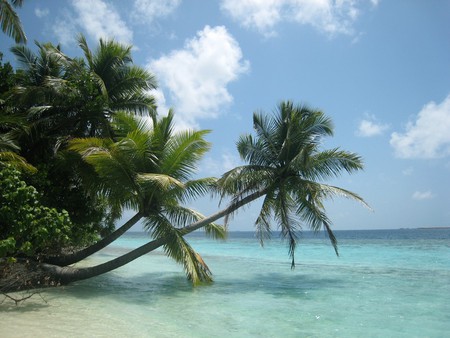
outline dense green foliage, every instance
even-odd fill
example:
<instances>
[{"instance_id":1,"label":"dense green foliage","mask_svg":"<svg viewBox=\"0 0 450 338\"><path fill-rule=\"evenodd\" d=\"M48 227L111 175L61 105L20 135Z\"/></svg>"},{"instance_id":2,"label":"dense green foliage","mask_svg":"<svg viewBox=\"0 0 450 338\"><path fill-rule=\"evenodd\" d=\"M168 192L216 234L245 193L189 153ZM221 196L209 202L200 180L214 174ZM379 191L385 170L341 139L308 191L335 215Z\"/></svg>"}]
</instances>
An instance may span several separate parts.
<instances>
[{"instance_id":1,"label":"dense green foliage","mask_svg":"<svg viewBox=\"0 0 450 338\"><path fill-rule=\"evenodd\" d=\"M93 169L83 161L79 155L65 150L69 139L76 137L114 137L111 119L117 112L122 110L134 114L154 114L155 107L153 97L146 92L155 87L154 77L143 69L132 64L131 46L126 46L113 41L100 41L95 51L90 50L83 36L78 40L86 58L71 58L64 54L59 47L49 43L41 44L36 42L36 52L28 47L20 45L10 48L17 59L20 68L16 73L8 63L0 66L2 85L0 95L0 162L7 163L27 172L22 179L38 190L40 202L44 205L60 210L66 209L82 237L89 234L93 236L105 236L113 230L115 221L121 216L118 210L110 207L104 196L94 189L91 184L96 175Z\"/></svg>"},{"instance_id":2,"label":"dense green foliage","mask_svg":"<svg viewBox=\"0 0 450 338\"><path fill-rule=\"evenodd\" d=\"M38 193L35 188L26 184L20 177L20 172L9 167L4 166L0 166L0 257L11 256L19 256L38 257L58 253L64 248L73 244L74 242L81 243L87 239L79 239L66 211L60 212L53 208L49 208L42 205L39 201Z\"/></svg>"}]
</instances>

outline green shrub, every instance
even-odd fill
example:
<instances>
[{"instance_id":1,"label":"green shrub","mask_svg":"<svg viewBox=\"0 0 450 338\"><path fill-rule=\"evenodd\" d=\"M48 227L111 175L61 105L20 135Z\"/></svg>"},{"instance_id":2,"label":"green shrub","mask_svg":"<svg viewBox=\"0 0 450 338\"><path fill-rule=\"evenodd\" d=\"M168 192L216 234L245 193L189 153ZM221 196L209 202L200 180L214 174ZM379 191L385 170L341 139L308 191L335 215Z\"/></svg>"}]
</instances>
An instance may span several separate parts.
<instances>
[{"instance_id":1,"label":"green shrub","mask_svg":"<svg viewBox=\"0 0 450 338\"><path fill-rule=\"evenodd\" d=\"M70 240L72 225L69 216L66 211L60 212L53 208L49 208L40 204L38 193L34 187L28 186L25 182L21 180L20 172L8 166L0 165L0 257L11 256L38 256L58 253L64 247L72 244Z\"/></svg>"}]
</instances>

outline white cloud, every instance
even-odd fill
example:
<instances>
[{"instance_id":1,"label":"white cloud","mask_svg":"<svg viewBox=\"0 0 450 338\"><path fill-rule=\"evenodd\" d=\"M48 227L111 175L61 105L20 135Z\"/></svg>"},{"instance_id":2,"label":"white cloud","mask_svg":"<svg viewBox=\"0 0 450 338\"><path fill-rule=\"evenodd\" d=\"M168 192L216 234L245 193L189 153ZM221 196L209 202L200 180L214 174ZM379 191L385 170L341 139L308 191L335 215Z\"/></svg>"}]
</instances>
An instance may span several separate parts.
<instances>
[{"instance_id":1,"label":"white cloud","mask_svg":"<svg viewBox=\"0 0 450 338\"><path fill-rule=\"evenodd\" d=\"M157 110L158 116L166 116L171 108L167 106L166 99L163 91L159 88L150 91L149 94L153 96L156 100L157 104ZM176 110L174 120L175 123L174 128L175 131L178 131L195 128L196 126L191 123L187 120L182 119L178 115Z\"/></svg>"},{"instance_id":2,"label":"white cloud","mask_svg":"<svg viewBox=\"0 0 450 338\"><path fill-rule=\"evenodd\" d=\"M371 137L379 135L389 128L390 127L386 124L379 123L376 118L372 115L368 115L366 118L361 121L358 127L358 129L356 133L358 136L365 137Z\"/></svg>"},{"instance_id":3,"label":"white cloud","mask_svg":"<svg viewBox=\"0 0 450 338\"><path fill-rule=\"evenodd\" d=\"M242 73L246 72L249 66L247 61L243 60L242 52L238 44L223 26L213 27L206 26L203 30L198 32L196 37L186 42L184 48L170 53L150 62L149 69L156 74L163 87L167 88L172 102L175 107L177 121L191 127L197 127L197 119L212 118L217 117L224 105L231 103L233 99L227 89L227 85L238 78Z\"/></svg>"},{"instance_id":4,"label":"white cloud","mask_svg":"<svg viewBox=\"0 0 450 338\"><path fill-rule=\"evenodd\" d=\"M58 39L59 43L66 46L68 45L75 44L76 41L77 27L76 23L71 17L68 13L65 13L61 19L57 19L53 25L53 30Z\"/></svg>"},{"instance_id":5,"label":"white cloud","mask_svg":"<svg viewBox=\"0 0 450 338\"><path fill-rule=\"evenodd\" d=\"M332 35L341 33L346 34L353 34L353 30L352 26L359 14L359 10L356 6L355 1L351 0L342 0L338 1L328 0L294 0L289 1L292 9L293 19L297 22L310 25L319 30Z\"/></svg>"},{"instance_id":6,"label":"white cloud","mask_svg":"<svg viewBox=\"0 0 450 338\"><path fill-rule=\"evenodd\" d=\"M274 26L280 22L282 16L281 13L284 1L280 0L223 0L221 4L221 9L228 13L232 18L239 22L245 27L250 28L255 27L257 30L266 35L272 35L274 32Z\"/></svg>"},{"instance_id":7,"label":"white cloud","mask_svg":"<svg viewBox=\"0 0 450 338\"><path fill-rule=\"evenodd\" d=\"M390 144L394 149L397 156L401 158L440 158L450 156L450 95L446 97L442 103L438 104L431 102L424 106L417 116L416 121L408 123L405 133L394 132L391 136Z\"/></svg>"},{"instance_id":8,"label":"white cloud","mask_svg":"<svg viewBox=\"0 0 450 338\"><path fill-rule=\"evenodd\" d=\"M132 13L132 17L143 23L149 23L153 22L156 18L170 15L180 4L182 0L167 0L163 1L159 0L135 0L133 7Z\"/></svg>"},{"instance_id":9,"label":"white cloud","mask_svg":"<svg viewBox=\"0 0 450 338\"><path fill-rule=\"evenodd\" d=\"M240 22L243 26L254 28L264 35L273 35L275 32L275 26L284 21L294 22L311 26L320 31L330 35L341 34L345 34L354 35L353 25L360 13L358 6L359 3L353 0L243 0L222 0L221 6L222 10L226 12L236 21ZM374 8L379 3L375 0L370 0Z\"/></svg>"},{"instance_id":10,"label":"white cloud","mask_svg":"<svg viewBox=\"0 0 450 338\"><path fill-rule=\"evenodd\" d=\"M47 8L43 9L42 9L38 7L36 7L35 10L35 14L38 18L42 18L48 16L49 14L49 10Z\"/></svg>"},{"instance_id":11,"label":"white cloud","mask_svg":"<svg viewBox=\"0 0 450 338\"><path fill-rule=\"evenodd\" d=\"M101 38L106 39L110 39L114 38L117 42L132 44L133 35L132 31L121 18L119 14L112 4L101 0L72 0L71 4L76 13L66 14L63 19L56 22L54 26L55 33L59 38L62 43L71 41L78 31L84 30L89 37L97 41Z\"/></svg>"},{"instance_id":12,"label":"white cloud","mask_svg":"<svg viewBox=\"0 0 450 338\"><path fill-rule=\"evenodd\" d=\"M413 193L412 198L415 200L425 200L434 198L434 195L430 192L432 191L421 192L417 191Z\"/></svg>"},{"instance_id":13,"label":"white cloud","mask_svg":"<svg viewBox=\"0 0 450 338\"><path fill-rule=\"evenodd\" d=\"M159 89L154 89L150 91L149 90L149 94L153 96L155 98L157 105L157 109L158 115L167 115L169 110L169 109L166 104L166 99L164 94L162 90L158 88Z\"/></svg>"}]
</instances>

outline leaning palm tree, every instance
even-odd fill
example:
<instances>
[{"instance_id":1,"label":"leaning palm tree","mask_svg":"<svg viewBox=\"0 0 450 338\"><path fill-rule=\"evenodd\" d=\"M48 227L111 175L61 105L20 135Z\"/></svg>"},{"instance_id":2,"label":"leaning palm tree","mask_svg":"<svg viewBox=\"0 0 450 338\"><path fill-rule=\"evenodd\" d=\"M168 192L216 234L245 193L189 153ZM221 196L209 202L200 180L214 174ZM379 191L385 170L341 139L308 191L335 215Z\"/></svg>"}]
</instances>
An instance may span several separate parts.
<instances>
[{"instance_id":1,"label":"leaning palm tree","mask_svg":"<svg viewBox=\"0 0 450 338\"><path fill-rule=\"evenodd\" d=\"M200 220L204 217L197 212L182 205L191 198L204 194L215 183L213 178L191 179L197 163L209 148L209 143L203 139L207 131L187 131L175 133L173 129L173 113L169 112L168 116L158 119L154 118L151 128L146 120L138 119L126 113L117 113L114 119L114 124L117 135L117 141L111 139L93 138L75 139L71 141L69 149L80 153L85 161L93 166L97 174L93 189L106 196L112 207L117 210L126 207L136 210L136 214L121 227L111 234L93 245L71 255L50 260L53 264L64 265L71 264L84 258L101 249L119 237L142 218L145 218L145 227L154 238L167 238L164 248L169 256L184 264L187 275L194 283L211 280L209 270L201 258L189 245L183 237L184 233L179 229L184 225ZM211 222L206 226L215 236L223 237L224 229Z\"/></svg>"},{"instance_id":2,"label":"leaning palm tree","mask_svg":"<svg viewBox=\"0 0 450 338\"><path fill-rule=\"evenodd\" d=\"M27 40L24 32L22 26L20 19L15 11L13 7L21 7L23 3L23 0L10 0L12 1L4 0L0 0L0 23L2 31L14 39L16 43L26 43Z\"/></svg>"},{"instance_id":3,"label":"leaning palm tree","mask_svg":"<svg viewBox=\"0 0 450 338\"><path fill-rule=\"evenodd\" d=\"M323 137L332 135L333 128L331 121L322 112L303 106L295 106L290 102L282 102L274 117L265 117L260 114L254 114L255 137L250 135L242 136L238 143L238 149L242 157L248 164L234 169L224 174L217 184L217 188L223 196L227 195L232 197L231 203L224 209L204 218L200 216L196 222L175 229L169 227L167 232L164 224L157 232L157 238L117 258L97 266L84 268L63 267L43 264L43 268L55 278L64 283L88 278L111 271L132 261L162 246L176 247L177 241L180 237L206 226L208 230L214 230L213 234L220 234L219 228L210 226L218 219L229 216L241 207L265 195L262 208L256 223L261 240L270 232L270 219L277 220L284 236L288 238L292 263L294 267L294 253L297 242L296 231L301 230L302 221L316 231L325 228L337 253L337 243L330 227L331 223L325 213L323 202L326 197L342 196L354 199L366 205L361 197L344 189L317 182L337 176L343 171L350 173L362 169L362 161L358 155L337 149L321 150L320 145ZM148 225L153 229L157 229L152 225L157 224L156 219ZM173 237L172 230L178 235Z\"/></svg>"},{"instance_id":4,"label":"leaning palm tree","mask_svg":"<svg viewBox=\"0 0 450 338\"><path fill-rule=\"evenodd\" d=\"M320 111L312 109L304 105L296 105L288 101L279 104L276 114L270 116L254 113L253 120L256 135L243 135L236 144L241 157L248 164L236 168L226 173L219 182L223 195L232 195L232 204L238 204L252 196L265 195L261 209L255 223L258 236L262 245L265 238L270 237L271 223L276 222L282 236L288 240L292 269L295 265L294 253L298 240L298 232L302 230L303 226L307 226L316 232L324 227L337 254L337 240L331 229L331 222L325 212L323 201L327 198L338 196L352 198L367 205L358 195L347 190L323 183L324 180L336 177L343 171L350 173L362 169L363 165L360 156L340 149L320 150L324 136L333 136L333 126L331 120Z\"/></svg>"}]
</instances>

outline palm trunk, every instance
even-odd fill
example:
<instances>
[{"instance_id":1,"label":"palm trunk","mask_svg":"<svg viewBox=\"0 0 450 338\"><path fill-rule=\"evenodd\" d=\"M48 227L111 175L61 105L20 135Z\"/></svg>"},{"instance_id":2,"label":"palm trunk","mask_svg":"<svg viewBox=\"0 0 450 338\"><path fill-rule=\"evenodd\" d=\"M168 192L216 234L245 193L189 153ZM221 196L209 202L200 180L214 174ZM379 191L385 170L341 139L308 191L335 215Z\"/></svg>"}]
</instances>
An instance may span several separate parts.
<instances>
[{"instance_id":1,"label":"palm trunk","mask_svg":"<svg viewBox=\"0 0 450 338\"><path fill-rule=\"evenodd\" d=\"M47 263L60 266L66 266L80 261L95 253L104 248L111 243L117 239L121 236L134 225L143 217L142 213L138 212L122 226L109 235L100 240L92 245L73 253L61 256L48 257L45 261Z\"/></svg>"},{"instance_id":2,"label":"palm trunk","mask_svg":"<svg viewBox=\"0 0 450 338\"><path fill-rule=\"evenodd\" d=\"M76 281L90 278L109 272L129 263L138 258L154 250L168 242L166 238L159 238L147 243L142 246L114 259L96 266L84 268L63 267L44 263L40 265L52 278L58 281L62 284L67 284ZM265 189L254 193L218 212L208 217L194 223L181 229L184 235L188 234L205 226L233 212L243 206L253 201L267 193Z\"/></svg>"}]
</instances>

